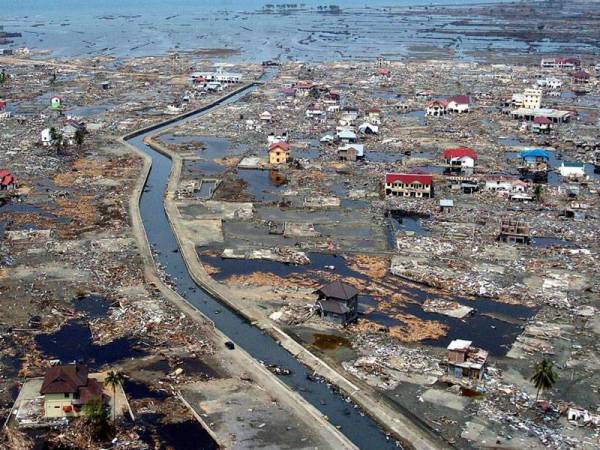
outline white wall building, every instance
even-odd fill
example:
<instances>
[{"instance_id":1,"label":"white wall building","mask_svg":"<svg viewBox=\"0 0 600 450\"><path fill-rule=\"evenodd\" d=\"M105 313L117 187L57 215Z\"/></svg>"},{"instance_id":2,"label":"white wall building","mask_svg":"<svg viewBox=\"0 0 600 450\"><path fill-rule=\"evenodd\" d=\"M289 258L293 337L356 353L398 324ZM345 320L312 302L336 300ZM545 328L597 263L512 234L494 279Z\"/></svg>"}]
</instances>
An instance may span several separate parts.
<instances>
[{"instance_id":1,"label":"white wall building","mask_svg":"<svg viewBox=\"0 0 600 450\"><path fill-rule=\"evenodd\" d=\"M50 146L51 144L51 137L50 128L45 128L47 129L42 130L41 135L42 146Z\"/></svg>"},{"instance_id":2,"label":"white wall building","mask_svg":"<svg viewBox=\"0 0 600 450\"><path fill-rule=\"evenodd\" d=\"M561 176L567 178L580 178L584 177L585 173L585 166L583 163L573 162L562 162L558 170Z\"/></svg>"},{"instance_id":3,"label":"white wall building","mask_svg":"<svg viewBox=\"0 0 600 450\"><path fill-rule=\"evenodd\" d=\"M537 109L541 108L542 98L542 90L537 88L529 88L524 90L523 97L523 107L527 109Z\"/></svg>"}]
</instances>

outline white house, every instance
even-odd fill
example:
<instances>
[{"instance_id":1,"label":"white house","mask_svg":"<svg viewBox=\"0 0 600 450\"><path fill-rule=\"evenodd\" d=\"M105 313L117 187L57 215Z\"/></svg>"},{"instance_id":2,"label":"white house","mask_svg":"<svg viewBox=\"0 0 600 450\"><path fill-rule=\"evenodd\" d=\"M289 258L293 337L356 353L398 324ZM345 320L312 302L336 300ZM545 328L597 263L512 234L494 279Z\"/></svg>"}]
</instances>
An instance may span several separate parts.
<instances>
[{"instance_id":1,"label":"white house","mask_svg":"<svg viewBox=\"0 0 600 450\"><path fill-rule=\"evenodd\" d=\"M306 118L319 118L325 116L325 112L321 109L317 107L311 107L313 108L308 108L305 113Z\"/></svg>"},{"instance_id":2,"label":"white house","mask_svg":"<svg viewBox=\"0 0 600 450\"><path fill-rule=\"evenodd\" d=\"M573 162L562 162L558 170L561 176L567 178L580 178L584 177L585 173L585 166L583 163Z\"/></svg>"},{"instance_id":3,"label":"white house","mask_svg":"<svg viewBox=\"0 0 600 450\"><path fill-rule=\"evenodd\" d=\"M51 144L52 139L51 138L50 128L45 128L41 133L41 141L43 146L50 146Z\"/></svg>"},{"instance_id":4,"label":"white house","mask_svg":"<svg viewBox=\"0 0 600 450\"><path fill-rule=\"evenodd\" d=\"M332 143L335 141L335 137L334 136L330 134L327 134L320 138L320 142L323 143Z\"/></svg>"},{"instance_id":5,"label":"white house","mask_svg":"<svg viewBox=\"0 0 600 450\"><path fill-rule=\"evenodd\" d=\"M352 143L356 142L357 138L356 133L348 129L341 129L337 134L338 139L339 139L343 142L348 143Z\"/></svg>"},{"instance_id":6,"label":"white house","mask_svg":"<svg viewBox=\"0 0 600 450\"><path fill-rule=\"evenodd\" d=\"M272 119L272 115L269 111L265 111L261 113L259 117L261 121L270 122Z\"/></svg>"},{"instance_id":7,"label":"white house","mask_svg":"<svg viewBox=\"0 0 600 450\"><path fill-rule=\"evenodd\" d=\"M455 112L459 113L468 112L470 105L470 98L465 95L460 95L449 98L448 101L447 110L451 112Z\"/></svg>"},{"instance_id":8,"label":"white house","mask_svg":"<svg viewBox=\"0 0 600 450\"><path fill-rule=\"evenodd\" d=\"M215 70L217 71L203 72L195 72L190 75L190 81L194 82L193 81L198 78L204 78L207 82L232 83L238 83L242 81L242 77L241 73L225 72L220 67Z\"/></svg>"},{"instance_id":9,"label":"white house","mask_svg":"<svg viewBox=\"0 0 600 450\"><path fill-rule=\"evenodd\" d=\"M558 89L562 87L562 81L557 78L553 77L547 77L549 78L540 79L536 81L537 86L542 87L546 87L552 89Z\"/></svg>"},{"instance_id":10,"label":"white house","mask_svg":"<svg viewBox=\"0 0 600 450\"><path fill-rule=\"evenodd\" d=\"M485 179L485 184L484 189L489 191L496 192L514 193L518 193L527 192L528 184L516 178L502 177L489 177Z\"/></svg>"},{"instance_id":11,"label":"white house","mask_svg":"<svg viewBox=\"0 0 600 450\"><path fill-rule=\"evenodd\" d=\"M475 160L477 159L477 154L473 149L465 147L460 147L458 148L451 148L444 150L442 156L448 166L458 169L473 168L475 164Z\"/></svg>"},{"instance_id":12,"label":"white house","mask_svg":"<svg viewBox=\"0 0 600 450\"><path fill-rule=\"evenodd\" d=\"M426 115L429 116L438 117L446 114L447 110L448 102L445 100L434 100L428 103L426 111Z\"/></svg>"}]
</instances>

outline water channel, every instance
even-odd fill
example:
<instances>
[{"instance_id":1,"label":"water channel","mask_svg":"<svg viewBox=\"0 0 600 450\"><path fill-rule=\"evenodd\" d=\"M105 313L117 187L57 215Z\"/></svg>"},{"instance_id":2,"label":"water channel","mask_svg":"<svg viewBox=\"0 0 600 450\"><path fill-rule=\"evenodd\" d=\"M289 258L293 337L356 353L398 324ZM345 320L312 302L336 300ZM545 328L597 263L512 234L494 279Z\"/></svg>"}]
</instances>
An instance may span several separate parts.
<instances>
[{"instance_id":1,"label":"water channel","mask_svg":"<svg viewBox=\"0 0 600 450\"><path fill-rule=\"evenodd\" d=\"M171 159L143 144L144 137L172 126L172 122L131 138L128 142L142 151L152 158L152 167L140 200L140 207L142 219L149 242L156 252L156 260L173 279L178 292L213 321L216 327L257 360L291 369L293 374L279 378L297 392L329 418L332 424L340 427L341 431L357 446L364 449L374 449L397 448L393 440L388 439L377 423L367 416L342 396L330 389L328 384L310 380L312 372L300 363L274 340L196 285L188 272L175 238L165 213L163 202L171 167ZM204 114L216 107L235 102L251 92L255 87L250 87L245 90L228 98L212 108L207 109L182 120L186 121ZM230 351L224 348L220 351Z\"/></svg>"}]
</instances>

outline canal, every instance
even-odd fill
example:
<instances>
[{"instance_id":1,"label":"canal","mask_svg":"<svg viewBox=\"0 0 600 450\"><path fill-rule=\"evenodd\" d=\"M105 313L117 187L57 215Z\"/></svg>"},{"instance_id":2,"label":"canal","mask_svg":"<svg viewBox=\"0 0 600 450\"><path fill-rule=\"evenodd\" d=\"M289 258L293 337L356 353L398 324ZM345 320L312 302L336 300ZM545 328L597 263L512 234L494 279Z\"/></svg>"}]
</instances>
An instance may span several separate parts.
<instances>
[{"instance_id":1,"label":"canal","mask_svg":"<svg viewBox=\"0 0 600 450\"><path fill-rule=\"evenodd\" d=\"M328 384L313 380L312 372L299 362L273 339L251 324L233 310L229 309L198 286L189 274L166 215L163 203L171 168L171 159L143 144L143 138L170 127L174 124L170 123L131 138L127 141L152 158L152 166L140 200L140 209L142 219L148 239L155 252L156 260L172 278L178 292L213 321L216 327L257 360L289 369L293 372L288 376L281 376L280 379L301 395L322 413L328 417L331 423L339 428L354 444L363 449L374 449L397 448L393 439L388 439L378 424L338 393L331 389ZM255 87L251 87L223 101L218 105L181 120L178 123L206 114L212 109L235 102L251 92Z\"/></svg>"}]
</instances>

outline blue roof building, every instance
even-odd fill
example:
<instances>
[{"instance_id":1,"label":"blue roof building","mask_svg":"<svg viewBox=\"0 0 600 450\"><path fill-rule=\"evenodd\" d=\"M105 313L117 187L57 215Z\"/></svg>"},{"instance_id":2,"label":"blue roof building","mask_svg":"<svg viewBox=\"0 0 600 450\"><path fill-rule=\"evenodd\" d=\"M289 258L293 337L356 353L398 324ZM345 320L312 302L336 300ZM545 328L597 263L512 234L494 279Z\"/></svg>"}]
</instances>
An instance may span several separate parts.
<instances>
[{"instance_id":1,"label":"blue roof building","mask_svg":"<svg viewBox=\"0 0 600 450\"><path fill-rule=\"evenodd\" d=\"M548 160L551 158L551 154L547 151L542 149L527 149L520 152L519 156L524 160Z\"/></svg>"}]
</instances>

